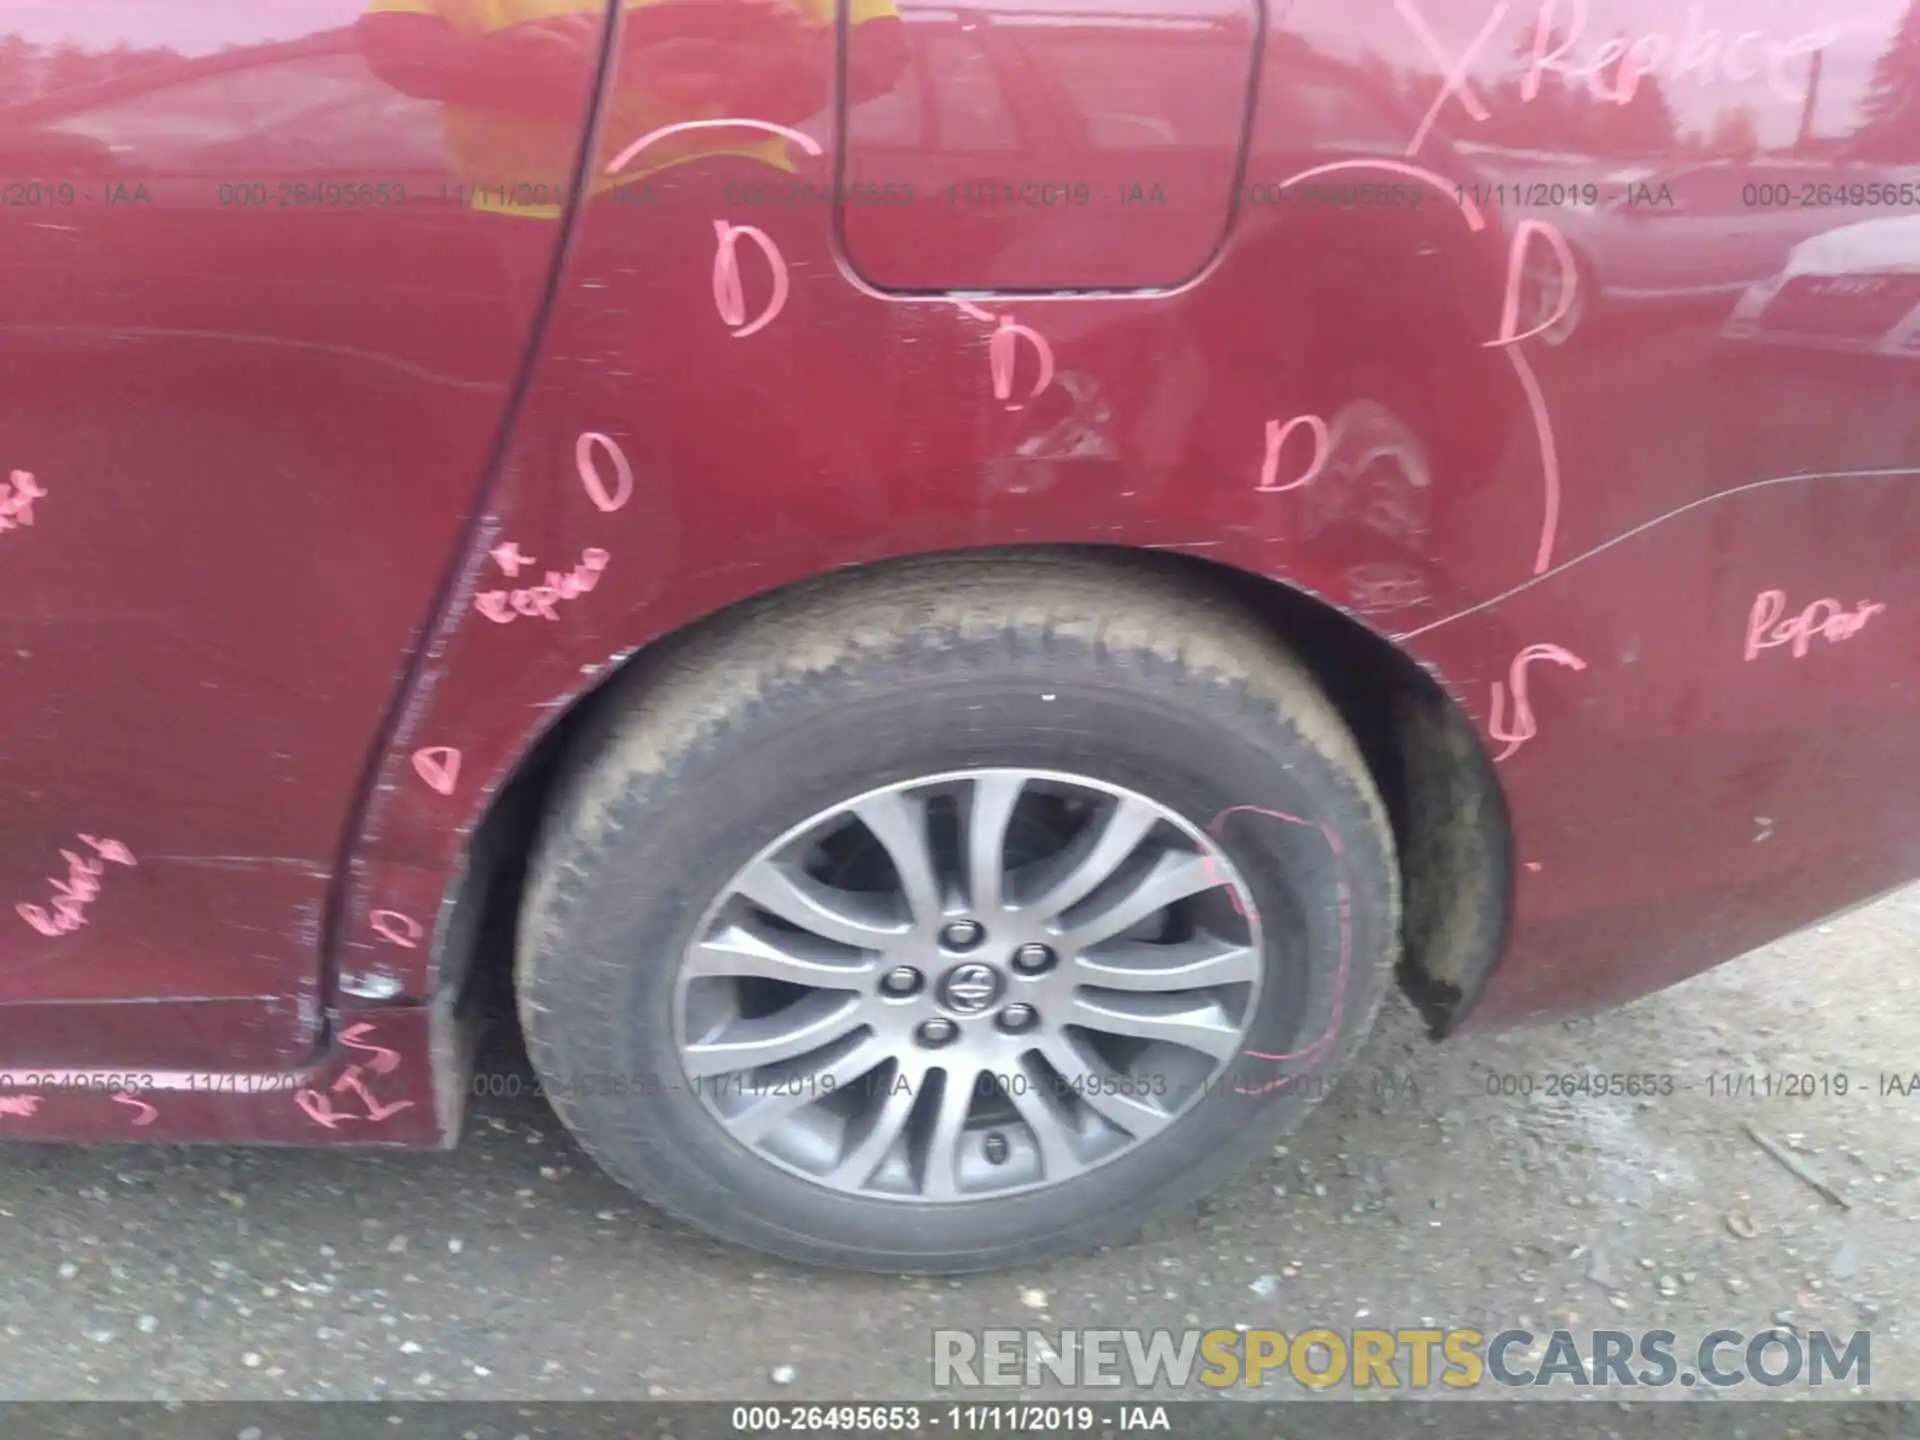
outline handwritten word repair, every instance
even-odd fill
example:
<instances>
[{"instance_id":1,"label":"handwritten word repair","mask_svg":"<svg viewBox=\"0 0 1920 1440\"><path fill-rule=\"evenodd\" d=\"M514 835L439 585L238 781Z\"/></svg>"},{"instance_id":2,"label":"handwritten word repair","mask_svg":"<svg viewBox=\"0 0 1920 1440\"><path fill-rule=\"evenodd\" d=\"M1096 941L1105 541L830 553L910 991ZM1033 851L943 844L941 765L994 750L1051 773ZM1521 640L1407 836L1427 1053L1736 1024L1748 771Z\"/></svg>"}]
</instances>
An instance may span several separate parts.
<instances>
[{"instance_id":1,"label":"handwritten word repair","mask_svg":"<svg viewBox=\"0 0 1920 1440\"><path fill-rule=\"evenodd\" d=\"M1834 644L1847 640L1859 632L1873 615L1885 612L1885 604L1863 601L1851 612L1836 599L1822 598L1811 603L1795 617L1783 620L1787 604L1785 592L1769 589L1758 594L1749 613L1744 659L1752 662L1763 650L1791 644L1794 659L1806 658L1817 635Z\"/></svg>"}]
</instances>

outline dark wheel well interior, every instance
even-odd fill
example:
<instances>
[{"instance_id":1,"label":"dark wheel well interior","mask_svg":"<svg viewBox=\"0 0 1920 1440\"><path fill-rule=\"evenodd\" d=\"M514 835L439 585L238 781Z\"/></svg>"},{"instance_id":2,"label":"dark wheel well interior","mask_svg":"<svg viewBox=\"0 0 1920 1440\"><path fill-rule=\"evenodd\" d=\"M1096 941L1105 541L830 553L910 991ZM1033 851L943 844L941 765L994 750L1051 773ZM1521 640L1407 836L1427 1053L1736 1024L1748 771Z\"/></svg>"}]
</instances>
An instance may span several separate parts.
<instances>
[{"instance_id":1,"label":"dark wheel well interior","mask_svg":"<svg viewBox=\"0 0 1920 1440\"><path fill-rule=\"evenodd\" d=\"M1435 679L1403 653L1340 610L1277 582L1192 557L1109 549L1116 571L1148 566L1184 572L1193 584L1233 597L1256 614L1310 666L1356 736L1389 811L1401 863L1404 910L1400 984L1436 1039L1452 1031L1470 1010L1501 952L1506 932L1512 861L1507 813L1493 769L1475 729ZM648 649L610 673L541 738L493 804L475 837L459 903L483 906L471 957L449 956L445 974L463 990L460 1009L490 1017L510 1016L513 939L530 850L547 798L575 736L612 688L607 682L653 651ZM658 642L675 644L691 631Z\"/></svg>"}]
</instances>

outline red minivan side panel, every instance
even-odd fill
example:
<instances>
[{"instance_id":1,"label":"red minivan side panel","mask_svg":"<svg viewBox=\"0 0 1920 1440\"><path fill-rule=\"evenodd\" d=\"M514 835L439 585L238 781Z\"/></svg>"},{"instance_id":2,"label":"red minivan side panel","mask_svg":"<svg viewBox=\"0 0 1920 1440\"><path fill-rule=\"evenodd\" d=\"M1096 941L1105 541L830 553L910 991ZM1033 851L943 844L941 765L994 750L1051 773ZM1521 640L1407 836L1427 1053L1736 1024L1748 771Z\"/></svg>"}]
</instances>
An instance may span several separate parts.
<instances>
[{"instance_id":1,"label":"red minivan side panel","mask_svg":"<svg viewBox=\"0 0 1920 1440\"><path fill-rule=\"evenodd\" d=\"M548 275L558 224L478 209L481 175L466 167L474 116L434 97L443 76L417 54L447 22L385 2L363 23L364 0L279 0L271 6L106 4L14 7L0 21L0 476L9 486L0 555L0 1063L263 1066L290 1065L314 1046L322 1013L321 942L327 901L370 757L495 445ZM593 89L601 15L594 9L575 76L545 96L561 146L552 199L562 199Z\"/></svg>"},{"instance_id":2,"label":"red minivan side panel","mask_svg":"<svg viewBox=\"0 0 1920 1440\"><path fill-rule=\"evenodd\" d=\"M1339 605L1428 665L1484 733L1516 826L1512 944L1477 1013L1488 1020L1550 1014L1639 994L1920 872L1920 594L1911 549L1920 512L1914 364L1896 313L1858 335L1858 270L1898 291L1920 254L1903 231L1868 244L1819 240L1861 218L1833 199L1835 183L1913 196L1914 137L1868 103L1895 33L1886 16L1826 22L1706 3L1673 23L1621 3L1504 6L1303 0L1276 17L1261 43L1250 147L1226 246L1201 279L1169 293L1127 296L904 294L878 290L857 247L888 210L839 195L829 75L801 64L807 40L769 34L763 74L794 57L777 102L744 92L679 123L607 126L594 168L645 177L587 204L512 459L386 764L349 904L347 964L424 995L435 988L433 933L471 828L538 733L628 653L724 606L826 570L926 550L1064 542L1169 549L1272 577ZM914 61L912 18L850 13L846 145L861 149L861 108L896 102L991 118L970 70ZM924 271L964 291L982 282L981 255L1004 254L961 208L917 205ZM1792 189L1791 204L1724 182L1741 165ZM1052 96L1032 77L997 106L1042 108ZM1111 246L1155 243L1111 211ZM1122 83L1150 88L1158 62L1146 48Z\"/></svg>"},{"instance_id":3,"label":"red minivan side panel","mask_svg":"<svg viewBox=\"0 0 1920 1440\"><path fill-rule=\"evenodd\" d=\"M884 7L846 14L844 56L823 3L718 37L712 7L632 7L625 14L582 207L524 409L381 746L338 894L341 1040L366 1060L293 1093L196 1102L181 1125L216 1115L231 1134L331 1141L444 1135L447 1107L429 1125L426 1000L444 997L455 888L486 807L558 716L639 648L726 606L828 570L929 550L1050 543L1165 549L1283 581L1343 609L1430 668L1483 733L1515 828L1512 940L1475 1018L1512 1021L1630 997L1920 873L1920 586L1911 549L1920 513L1912 214L1920 149L1896 16L1703 1L1675 18L1624 0L1483 5L1441 0L1295 0L1262 33L1245 167L1224 241L1200 278L1161 294L887 293L852 261L836 209L842 110L906 84L910 25ZM147 878L143 835L87 817L73 831L128 845L140 867L105 859L88 929ZM981 252L958 206L927 263L969 273ZM730 43L734 64L676 69L669 38ZM45 539L60 491L43 477L33 528L0 533L0 550ZM293 651L343 665L320 616L304 612ZM51 1137L85 1124L61 1097L19 1128ZM255 828L285 823L271 798L220 823Z\"/></svg>"}]
</instances>

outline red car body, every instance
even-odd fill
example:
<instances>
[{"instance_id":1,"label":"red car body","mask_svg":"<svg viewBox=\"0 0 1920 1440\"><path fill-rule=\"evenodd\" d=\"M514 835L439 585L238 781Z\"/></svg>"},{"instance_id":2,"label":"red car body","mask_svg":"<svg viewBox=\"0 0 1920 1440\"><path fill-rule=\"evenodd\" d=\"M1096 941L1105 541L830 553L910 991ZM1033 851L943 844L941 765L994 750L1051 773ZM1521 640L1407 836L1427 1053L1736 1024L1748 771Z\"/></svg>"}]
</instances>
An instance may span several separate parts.
<instances>
[{"instance_id":1,"label":"red car body","mask_svg":"<svg viewBox=\"0 0 1920 1440\"><path fill-rule=\"evenodd\" d=\"M1882 232L1860 275L1788 263L1817 234L1920 208L1920 19L1902 6L1441 0L1133 0L855 5L835 18L748 0L521 4L112 0L0 14L0 1072L0 1134L31 1138L450 1144L467 1088L462 1034L484 893L512 879L513 812L580 705L631 658L737 603L834 570L935 551L1048 545L1156 551L1312 630L1336 673L1425 694L1478 735L1461 765L1498 785L1422 812L1432 844L1409 847L1411 984L1439 1030L1579 1012L1669 983L1920 875L1920 355L1877 343L1920 299Z\"/></svg>"}]
</instances>

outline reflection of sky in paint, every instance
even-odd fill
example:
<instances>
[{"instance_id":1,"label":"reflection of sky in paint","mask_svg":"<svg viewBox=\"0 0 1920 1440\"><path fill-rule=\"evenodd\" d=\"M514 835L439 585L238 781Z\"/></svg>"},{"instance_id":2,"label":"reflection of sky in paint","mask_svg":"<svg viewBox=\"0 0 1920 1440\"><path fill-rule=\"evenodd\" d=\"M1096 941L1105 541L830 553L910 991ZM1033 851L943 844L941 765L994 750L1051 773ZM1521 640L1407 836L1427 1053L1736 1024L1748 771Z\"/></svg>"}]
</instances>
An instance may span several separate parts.
<instances>
[{"instance_id":1,"label":"reflection of sky in paint","mask_svg":"<svg viewBox=\"0 0 1920 1440\"><path fill-rule=\"evenodd\" d=\"M1675 43L1687 31L1690 8L1700 9L1703 28L1721 31L1724 40L1749 30L1762 32L1771 41L1784 42L1826 25L1841 26L1842 34L1826 52L1815 134L1845 133L1853 128L1874 66L1907 9L1909 0L1854 0L1830 10L1803 0L1704 0L1696 8L1669 0L1596 0L1583 6L1572 0L1549 0L1564 31L1586 11L1579 44L1564 60L1579 64L1613 36L1661 32ZM1298 0L1276 9L1274 24L1307 36L1318 47L1350 60L1372 51L1397 67L1436 68L1425 48L1387 0ZM1799 109L1771 93L1763 74L1750 81L1721 80L1707 85L1692 76L1661 81L1682 130L1710 131L1719 113L1744 106L1753 110L1764 146L1789 143L1799 124ZM1542 4L1514 3L1498 31L1479 52L1475 74L1488 80L1524 70L1513 50L1523 35L1530 42ZM1450 57L1458 58L1493 11L1491 4L1466 7L1454 0L1414 0ZM1474 122L1450 99L1447 120L1469 138ZM1790 72L1796 85L1804 81L1808 60L1800 58Z\"/></svg>"},{"instance_id":2,"label":"reflection of sky in paint","mask_svg":"<svg viewBox=\"0 0 1920 1440\"><path fill-rule=\"evenodd\" d=\"M73 44L87 50L105 50L121 44L135 48L169 47L189 57L216 53L223 48L286 41L353 23L371 0L246 0L242 3L193 3L183 0L8 0L0 25L0 35L12 34L37 45Z\"/></svg>"}]
</instances>

